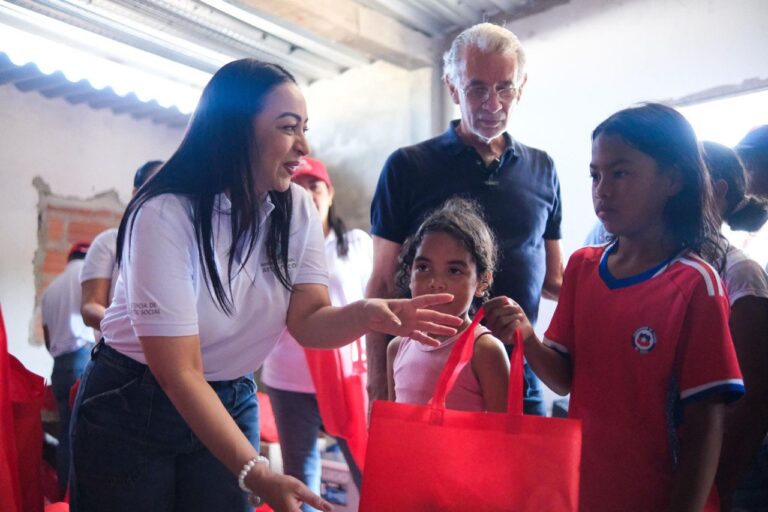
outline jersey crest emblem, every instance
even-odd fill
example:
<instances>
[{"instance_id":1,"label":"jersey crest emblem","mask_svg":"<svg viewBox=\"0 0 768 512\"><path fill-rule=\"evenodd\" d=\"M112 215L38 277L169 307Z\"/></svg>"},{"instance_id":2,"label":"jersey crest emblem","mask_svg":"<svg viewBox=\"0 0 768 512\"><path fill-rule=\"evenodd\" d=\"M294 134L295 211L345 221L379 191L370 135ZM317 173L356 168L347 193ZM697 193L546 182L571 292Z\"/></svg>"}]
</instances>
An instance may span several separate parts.
<instances>
[{"instance_id":1,"label":"jersey crest emblem","mask_svg":"<svg viewBox=\"0 0 768 512\"><path fill-rule=\"evenodd\" d=\"M632 336L633 349L643 354L651 352L655 347L657 342L657 337L655 331L649 327L644 326L637 329Z\"/></svg>"}]
</instances>

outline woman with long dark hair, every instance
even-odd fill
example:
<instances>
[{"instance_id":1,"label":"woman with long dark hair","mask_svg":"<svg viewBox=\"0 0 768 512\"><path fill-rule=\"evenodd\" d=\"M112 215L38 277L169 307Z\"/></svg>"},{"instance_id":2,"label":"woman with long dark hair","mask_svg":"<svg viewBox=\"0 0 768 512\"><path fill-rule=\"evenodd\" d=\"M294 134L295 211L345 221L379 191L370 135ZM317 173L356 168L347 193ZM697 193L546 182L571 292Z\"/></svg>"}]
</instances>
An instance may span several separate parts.
<instances>
[{"instance_id":1,"label":"woman with long dark hair","mask_svg":"<svg viewBox=\"0 0 768 512\"><path fill-rule=\"evenodd\" d=\"M413 333L423 342L436 343L427 333L452 334L461 320L424 308L453 299L445 294L412 301L359 301L341 309L329 305L322 230L310 197L299 187L291 184L292 173L309 150L305 135L307 116L304 98L291 74L279 66L245 58L226 65L217 72L206 87L182 143L161 170L129 203L118 234L119 276L114 298L102 324L104 338L95 348L78 393L71 432L73 447L72 507L76 511L244 511L264 500L277 511L298 511L302 501L327 511L331 507L294 478L272 473L258 451L258 412L253 375L286 327L300 343L317 348L337 348L371 330L400 334Z\"/></svg>"}]
</instances>

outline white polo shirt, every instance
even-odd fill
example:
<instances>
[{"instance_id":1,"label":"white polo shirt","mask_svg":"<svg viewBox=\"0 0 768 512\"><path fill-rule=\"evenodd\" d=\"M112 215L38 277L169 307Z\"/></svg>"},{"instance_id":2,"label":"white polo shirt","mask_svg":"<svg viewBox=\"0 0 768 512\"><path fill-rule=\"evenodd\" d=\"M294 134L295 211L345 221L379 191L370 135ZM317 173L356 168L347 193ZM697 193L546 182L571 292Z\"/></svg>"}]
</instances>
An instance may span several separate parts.
<instances>
[{"instance_id":1,"label":"white polo shirt","mask_svg":"<svg viewBox=\"0 0 768 512\"><path fill-rule=\"evenodd\" d=\"M721 277L726 287L730 305L733 306L735 302L741 298L748 296L752 296L760 298L768 298L768 275L760 266L757 262L749 258L744 251L732 246L728 249L725 269L721 272Z\"/></svg>"},{"instance_id":2,"label":"white polo shirt","mask_svg":"<svg viewBox=\"0 0 768 512\"><path fill-rule=\"evenodd\" d=\"M110 302L114 295L118 274L118 268L116 264L116 245L118 232L118 228L110 228L97 235L89 248L80 273L80 284L86 281L94 279L110 279L110 288L108 294ZM96 339L101 339L101 334L99 330L94 329L94 334Z\"/></svg>"},{"instance_id":3,"label":"white polo shirt","mask_svg":"<svg viewBox=\"0 0 768 512\"><path fill-rule=\"evenodd\" d=\"M110 346L139 362L147 363L137 336L180 336L199 335L205 378L210 381L234 379L254 371L261 365L285 329L290 293L278 280L268 259L265 244L268 218L275 206L268 199L263 203L258 240L251 255L241 271L236 257L231 284L226 285L228 253L231 244L230 219L231 204L224 194L217 196L212 220L217 267L225 289L232 298L235 310L230 317L220 309L205 283L191 219L192 205L190 200L182 196L167 194L150 199L143 205L136 216L129 242L126 246L113 301L102 323L103 336ZM288 259L288 275L293 284L328 284L324 252L322 228L315 208L309 196L302 188L291 184L293 202Z\"/></svg>"},{"instance_id":4,"label":"white polo shirt","mask_svg":"<svg viewBox=\"0 0 768 512\"><path fill-rule=\"evenodd\" d=\"M338 256L335 234L331 231L324 241L329 272L329 295L333 306L342 306L364 298L367 284L372 271L373 259L373 244L370 235L358 228L347 232L348 254L342 257ZM312 393L316 392L303 347L285 330L277 345L265 362L261 376L262 382L275 389L304 393ZM355 343L339 348L341 362L345 367L345 374L351 373L352 362L357 358Z\"/></svg>"},{"instance_id":5,"label":"white polo shirt","mask_svg":"<svg viewBox=\"0 0 768 512\"><path fill-rule=\"evenodd\" d=\"M53 357L76 351L89 343L94 343L93 331L84 324L80 311L81 297L81 289L79 281L79 276L83 263L82 259L69 261L64 272L56 277L44 292L41 301L41 315L43 325L47 327L50 341L50 352Z\"/></svg>"}]
</instances>

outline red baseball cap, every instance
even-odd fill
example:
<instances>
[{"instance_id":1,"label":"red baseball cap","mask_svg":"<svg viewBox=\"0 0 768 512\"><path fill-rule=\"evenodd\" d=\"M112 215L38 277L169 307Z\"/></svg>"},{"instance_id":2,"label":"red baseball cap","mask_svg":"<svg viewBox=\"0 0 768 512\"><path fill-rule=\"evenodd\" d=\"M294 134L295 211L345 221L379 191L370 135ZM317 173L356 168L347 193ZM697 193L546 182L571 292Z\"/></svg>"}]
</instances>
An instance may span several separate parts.
<instances>
[{"instance_id":1,"label":"red baseball cap","mask_svg":"<svg viewBox=\"0 0 768 512\"><path fill-rule=\"evenodd\" d=\"M294 181L298 178L304 176L311 176L326 183L330 187L332 187L332 183L327 171L326 166L319 160L308 157L302 157L300 160L300 165L296 168L292 177Z\"/></svg>"},{"instance_id":2,"label":"red baseball cap","mask_svg":"<svg viewBox=\"0 0 768 512\"><path fill-rule=\"evenodd\" d=\"M72 258L72 255L79 254L84 256L87 252L90 246L90 242L77 242L72 245L68 253L68 260Z\"/></svg>"}]
</instances>

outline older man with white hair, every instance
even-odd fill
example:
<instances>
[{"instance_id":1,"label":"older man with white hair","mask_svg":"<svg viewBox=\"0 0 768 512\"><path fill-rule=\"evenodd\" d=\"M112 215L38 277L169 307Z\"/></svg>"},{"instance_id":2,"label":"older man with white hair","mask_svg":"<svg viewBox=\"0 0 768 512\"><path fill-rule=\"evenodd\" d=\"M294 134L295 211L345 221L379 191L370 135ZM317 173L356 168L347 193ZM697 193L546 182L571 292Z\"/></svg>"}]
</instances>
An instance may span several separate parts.
<instances>
[{"instance_id":1,"label":"older man with white hair","mask_svg":"<svg viewBox=\"0 0 768 512\"><path fill-rule=\"evenodd\" d=\"M492 295L506 295L520 304L532 322L536 320L541 296L557 299L564 271L560 243L561 203L559 182L552 159L543 151L526 146L511 137L506 131L509 116L521 98L527 78L524 51L517 37L507 29L487 22L468 28L457 36L444 58L444 79L454 103L460 107L461 119L452 121L444 134L415 145L398 149L388 159L381 173L371 208L371 216L374 245L374 269L368 287L369 297L391 297L395 293L394 278L400 246L415 231L426 214L454 195L472 198L483 207L486 219L498 238L500 250L500 261L492 291ZM386 336L368 335L369 394L371 399L386 398ZM540 382L526 366L525 413L544 414Z\"/></svg>"}]
</instances>

